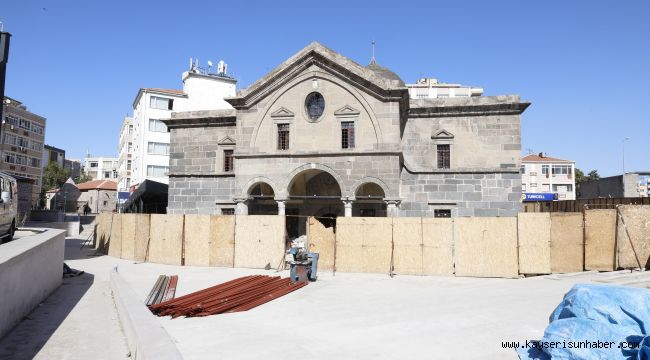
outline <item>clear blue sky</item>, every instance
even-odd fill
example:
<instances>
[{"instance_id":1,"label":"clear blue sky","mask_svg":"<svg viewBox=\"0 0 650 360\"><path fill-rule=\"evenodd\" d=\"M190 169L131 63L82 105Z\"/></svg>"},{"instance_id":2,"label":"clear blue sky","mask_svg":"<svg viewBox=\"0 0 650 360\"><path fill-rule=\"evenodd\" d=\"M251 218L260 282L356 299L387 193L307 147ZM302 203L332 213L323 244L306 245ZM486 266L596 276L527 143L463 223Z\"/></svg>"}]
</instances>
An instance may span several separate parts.
<instances>
[{"instance_id":1,"label":"clear blue sky","mask_svg":"<svg viewBox=\"0 0 650 360\"><path fill-rule=\"evenodd\" d=\"M82 158L88 148L93 155L116 155L119 129L123 116L132 112L131 105L139 87L181 88L181 72L187 69L189 57L226 61L244 88L314 39L360 63L368 64L372 38L377 42L377 60L410 82L424 76L485 88L485 95L518 94L533 104L522 116L522 148L576 161L582 170L598 169L603 176L622 172L621 139L631 137L626 146L626 170L650 170L650 1L500 1L430 1L412 2L302 1L289 2L271 1L134 1L27 0L2 2L0 20L12 35L6 94L24 102L30 110L47 118L46 143L66 150L69 158Z\"/></svg>"}]
</instances>

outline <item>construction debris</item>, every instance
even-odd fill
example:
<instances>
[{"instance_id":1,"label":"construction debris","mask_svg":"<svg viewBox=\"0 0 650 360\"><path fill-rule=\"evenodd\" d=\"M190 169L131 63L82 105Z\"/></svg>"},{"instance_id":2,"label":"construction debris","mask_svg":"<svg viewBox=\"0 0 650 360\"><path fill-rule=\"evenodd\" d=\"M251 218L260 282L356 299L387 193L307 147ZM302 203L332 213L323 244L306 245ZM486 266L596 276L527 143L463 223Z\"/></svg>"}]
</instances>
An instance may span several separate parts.
<instances>
[{"instance_id":1,"label":"construction debris","mask_svg":"<svg viewBox=\"0 0 650 360\"><path fill-rule=\"evenodd\" d=\"M178 279L177 275L168 276L164 275L160 275L157 280L150 292L145 302L146 305L148 306L156 304L173 299L174 299Z\"/></svg>"},{"instance_id":2,"label":"construction debris","mask_svg":"<svg viewBox=\"0 0 650 360\"><path fill-rule=\"evenodd\" d=\"M150 310L159 316L169 316L176 318L181 316L196 317L233 312L246 311L289 293L307 285L307 282L294 283L288 278L274 277L262 275L255 275L238 278L215 286L173 299L149 306Z\"/></svg>"}]
</instances>

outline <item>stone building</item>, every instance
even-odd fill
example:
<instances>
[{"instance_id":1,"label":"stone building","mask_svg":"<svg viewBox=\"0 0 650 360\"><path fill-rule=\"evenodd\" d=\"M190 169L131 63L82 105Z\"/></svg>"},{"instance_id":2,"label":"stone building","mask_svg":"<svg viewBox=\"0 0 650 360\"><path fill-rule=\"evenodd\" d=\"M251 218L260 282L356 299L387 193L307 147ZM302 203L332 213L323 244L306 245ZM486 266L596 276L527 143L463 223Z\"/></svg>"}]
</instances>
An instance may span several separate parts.
<instances>
[{"instance_id":1,"label":"stone building","mask_svg":"<svg viewBox=\"0 0 650 360\"><path fill-rule=\"evenodd\" d=\"M520 114L530 105L515 96L483 96L425 99L411 99L407 88L398 75L372 61L368 66L362 66L314 41L261 79L227 100L235 110L220 110L176 112L165 122L170 132L169 213L278 214L327 216L515 216L520 208L521 187L520 166Z\"/></svg>"}]
</instances>

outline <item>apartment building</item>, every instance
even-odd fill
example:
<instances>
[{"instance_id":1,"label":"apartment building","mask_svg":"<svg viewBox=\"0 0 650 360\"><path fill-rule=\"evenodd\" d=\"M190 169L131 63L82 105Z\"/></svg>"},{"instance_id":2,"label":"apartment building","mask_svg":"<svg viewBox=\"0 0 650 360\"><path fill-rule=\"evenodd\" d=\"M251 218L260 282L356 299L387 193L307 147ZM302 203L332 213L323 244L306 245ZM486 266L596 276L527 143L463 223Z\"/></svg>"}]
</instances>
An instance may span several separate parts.
<instances>
[{"instance_id":1,"label":"apartment building","mask_svg":"<svg viewBox=\"0 0 650 360\"><path fill-rule=\"evenodd\" d=\"M133 156L133 117L125 117L122 123L120 134L119 145L118 166L117 189L118 192L128 192L131 185L131 176Z\"/></svg>"},{"instance_id":2,"label":"apartment building","mask_svg":"<svg viewBox=\"0 0 650 360\"><path fill-rule=\"evenodd\" d=\"M118 183L118 191L133 190L141 183L147 180L168 184L170 136L165 125L162 120L169 119L173 111L188 111L232 109L232 106L222 99L236 95L236 80L226 73L226 64L221 61L216 69L199 67L197 62L192 61L190 69L182 74L183 89L140 88L133 103L133 117L124 120L119 141L120 157Z\"/></svg>"},{"instance_id":3,"label":"apartment building","mask_svg":"<svg viewBox=\"0 0 650 360\"><path fill-rule=\"evenodd\" d=\"M539 154L529 154L521 159L522 195L523 201L542 201L565 200L576 200L575 183L575 162L546 156L543 152Z\"/></svg>"},{"instance_id":4,"label":"apartment building","mask_svg":"<svg viewBox=\"0 0 650 360\"><path fill-rule=\"evenodd\" d=\"M79 178L81 174L81 161L78 159L65 159L64 162L64 169L70 171L70 176L74 179L79 179Z\"/></svg>"},{"instance_id":5,"label":"apartment building","mask_svg":"<svg viewBox=\"0 0 650 360\"><path fill-rule=\"evenodd\" d=\"M65 150L61 149L45 144L43 154L42 161L42 165L43 169L47 168L50 163L56 163L59 168L62 169L65 167Z\"/></svg>"},{"instance_id":6,"label":"apartment building","mask_svg":"<svg viewBox=\"0 0 650 360\"><path fill-rule=\"evenodd\" d=\"M409 94L410 99L441 98L460 97L473 97L482 96L483 92L483 88L467 86L464 86L460 84L446 83L442 83L434 78L421 78L413 84L406 84Z\"/></svg>"},{"instance_id":7,"label":"apartment building","mask_svg":"<svg viewBox=\"0 0 650 360\"><path fill-rule=\"evenodd\" d=\"M16 176L27 178L33 180L31 200L32 206L37 206L42 183L42 164L46 119L27 110L26 106L19 101L5 96L3 102L2 138L0 142L0 150L2 154L0 162L0 170Z\"/></svg>"},{"instance_id":8,"label":"apartment building","mask_svg":"<svg viewBox=\"0 0 650 360\"><path fill-rule=\"evenodd\" d=\"M84 165L84 172L90 176L94 180L111 180L115 181L118 177L118 158L112 157L86 157Z\"/></svg>"}]
</instances>

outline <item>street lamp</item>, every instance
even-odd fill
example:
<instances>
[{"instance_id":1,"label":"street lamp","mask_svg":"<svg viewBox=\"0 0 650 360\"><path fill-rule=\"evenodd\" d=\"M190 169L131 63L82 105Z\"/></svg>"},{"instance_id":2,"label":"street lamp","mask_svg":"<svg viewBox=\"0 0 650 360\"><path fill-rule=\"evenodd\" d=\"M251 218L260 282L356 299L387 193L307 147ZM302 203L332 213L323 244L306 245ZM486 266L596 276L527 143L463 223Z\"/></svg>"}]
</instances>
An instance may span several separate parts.
<instances>
[{"instance_id":1,"label":"street lamp","mask_svg":"<svg viewBox=\"0 0 650 360\"><path fill-rule=\"evenodd\" d=\"M631 138L627 137L623 139L622 144L622 158L623 164L622 162L623 168L623 178L625 174L625 142L631 140L629 139Z\"/></svg>"},{"instance_id":2,"label":"street lamp","mask_svg":"<svg viewBox=\"0 0 650 360\"><path fill-rule=\"evenodd\" d=\"M4 94L5 85L6 65L8 61L9 51L9 47L11 34L3 31L2 23L0 23L0 120L4 119L3 118L3 114Z\"/></svg>"}]
</instances>

